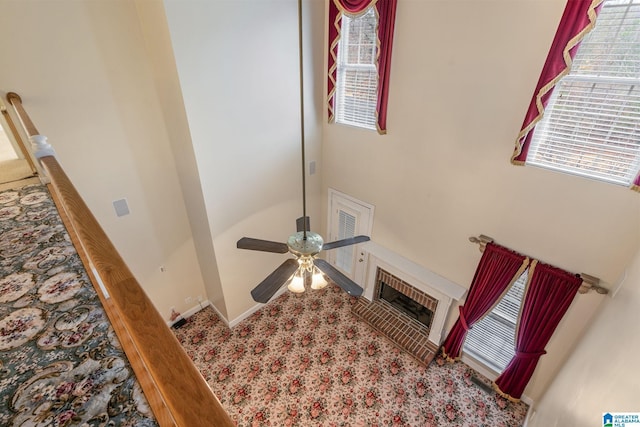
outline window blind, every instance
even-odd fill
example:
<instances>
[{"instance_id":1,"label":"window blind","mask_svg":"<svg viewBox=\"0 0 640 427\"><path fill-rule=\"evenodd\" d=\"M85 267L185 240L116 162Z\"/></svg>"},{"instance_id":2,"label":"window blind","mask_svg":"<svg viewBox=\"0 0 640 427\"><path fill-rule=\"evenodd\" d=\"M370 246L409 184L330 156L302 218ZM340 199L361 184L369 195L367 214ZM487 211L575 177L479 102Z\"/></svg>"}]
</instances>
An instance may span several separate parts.
<instances>
[{"instance_id":1,"label":"window blind","mask_svg":"<svg viewBox=\"0 0 640 427\"><path fill-rule=\"evenodd\" d=\"M640 0L609 0L604 3L594 28L583 40L575 57L571 72L559 82L553 92L541 121L536 125L526 163L622 185L631 185L640 168Z\"/></svg>"},{"instance_id":2,"label":"window blind","mask_svg":"<svg viewBox=\"0 0 640 427\"><path fill-rule=\"evenodd\" d=\"M527 276L526 271L514 283L493 310L471 328L467 334L463 348L463 351L473 358L499 373L503 371L515 355L515 332L521 304L523 299Z\"/></svg>"},{"instance_id":3,"label":"window blind","mask_svg":"<svg viewBox=\"0 0 640 427\"><path fill-rule=\"evenodd\" d=\"M355 236L356 222L356 217L340 209L339 214L339 221L338 240L354 237ZM349 275L352 269L354 248L353 246L344 246L336 249L336 265Z\"/></svg>"},{"instance_id":4,"label":"window blind","mask_svg":"<svg viewBox=\"0 0 640 427\"><path fill-rule=\"evenodd\" d=\"M335 101L336 122L376 130L376 112L378 77L376 68L377 20L374 8L370 8L365 14L355 18L342 15L341 34L338 50L337 77L337 87Z\"/></svg>"}]
</instances>

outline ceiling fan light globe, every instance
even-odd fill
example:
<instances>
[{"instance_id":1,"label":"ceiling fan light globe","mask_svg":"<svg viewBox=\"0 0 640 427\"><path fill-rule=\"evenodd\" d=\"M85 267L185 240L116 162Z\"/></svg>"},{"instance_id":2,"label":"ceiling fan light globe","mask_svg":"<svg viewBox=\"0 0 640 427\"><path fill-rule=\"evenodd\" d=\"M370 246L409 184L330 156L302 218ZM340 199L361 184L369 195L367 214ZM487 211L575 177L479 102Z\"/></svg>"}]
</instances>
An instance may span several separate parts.
<instances>
[{"instance_id":1,"label":"ceiling fan light globe","mask_svg":"<svg viewBox=\"0 0 640 427\"><path fill-rule=\"evenodd\" d=\"M297 274L295 274L290 281L288 285L289 292L290 291L296 293L303 293L305 290L304 283L304 279L301 275Z\"/></svg>"},{"instance_id":2,"label":"ceiling fan light globe","mask_svg":"<svg viewBox=\"0 0 640 427\"><path fill-rule=\"evenodd\" d=\"M312 275L311 288L315 290L318 290L323 288L327 286L328 282L325 279L323 274L316 268L314 268L314 274Z\"/></svg>"}]
</instances>

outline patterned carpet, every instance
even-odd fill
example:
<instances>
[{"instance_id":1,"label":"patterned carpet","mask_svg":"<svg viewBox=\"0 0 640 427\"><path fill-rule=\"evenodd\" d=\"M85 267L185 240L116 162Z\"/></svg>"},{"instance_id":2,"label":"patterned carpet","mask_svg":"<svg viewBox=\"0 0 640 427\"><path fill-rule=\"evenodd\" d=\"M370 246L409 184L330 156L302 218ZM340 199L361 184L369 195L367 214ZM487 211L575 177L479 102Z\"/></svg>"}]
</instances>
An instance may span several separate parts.
<instances>
[{"instance_id":1,"label":"patterned carpet","mask_svg":"<svg viewBox=\"0 0 640 427\"><path fill-rule=\"evenodd\" d=\"M298 295L285 293L230 331L209 306L196 314L175 334L234 420L241 426L418 426L513 427L522 425L528 408L524 403L514 404L492 393L488 393L471 382L472 376L478 376L488 385L488 380L461 363L447 364L439 357L427 368L399 350L365 323L352 316L350 309L355 300L333 285L321 290Z\"/></svg>"},{"instance_id":2,"label":"patterned carpet","mask_svg":"<svg viewBox=\"0 0 640 427\"><path fill-rule=\"evenodd\" d=\"M0 426L132 426L149 427L157 425L97 296L72 245L46 187L38 184L0 193Z\"/></svg>"}]
</instances>

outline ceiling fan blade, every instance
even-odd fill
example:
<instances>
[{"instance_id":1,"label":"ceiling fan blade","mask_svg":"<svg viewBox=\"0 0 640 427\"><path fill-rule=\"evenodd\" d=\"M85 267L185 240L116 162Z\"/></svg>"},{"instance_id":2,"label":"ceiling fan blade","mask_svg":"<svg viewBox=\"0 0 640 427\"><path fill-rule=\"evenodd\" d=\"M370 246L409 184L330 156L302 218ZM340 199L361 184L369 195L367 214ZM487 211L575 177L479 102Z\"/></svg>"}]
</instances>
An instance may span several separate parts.
<instances>
[{"instance_id":1,"label":"ceiling fan blade","mask_svg":"<svg viewBox=\"0 0 640 427\"><path fill-rule=\"evenodd\" d=\"M345 291L350 295L355 296L360 296L363 292L363 288L353 281L347 277L334 267L325 260L321 259L315 259L314 262L315 266L317 267L324 273L341 288Z\"/></svg>"},{"instance_id":2,"label":"ceiling fan blade","mask_svg":"<svg viewBox=\"0 0 640 427\"><path fill-rule=\"evenodd\" d=\"M305 216L298 218L296 221L296 226L297 232L301 232L304 231L305 225L305 218L306 218L306 231L310 231L310 217L306 216L306 217Z\"/></svg>"},{"instance_id":3,"label":"ceiling fan blade","mask_svg":"<svg viewBox=\"0 0 640 427\"><path fill-rule=\"evenodd\" d=\"M294 274L298 267L298 261L292 258L287 260L282 264L266 278L251 291L251 295L256 302L267 303L283 284Z\"/></svg>"},{"instance_id":4,"label":"ceiling fan blade","mask_svg":"<svg viewBox=\"0 0 640 427\"><path fill-rule=\"evenodd\" d=\"M283 243L270 241L244 237L237 241L237 248L244 249L260 251L276 253L285 253L289 251L287 244Z\"/></svg>"},{"instance_id":5,"label":"ceiling fan blade","mask_svg":"<svg viewBox=\"0 0 640 427\"><path fill-rule=\"evenodd\" d=\"M326 243L323 245L322 249L327 249L327 250L341 247L365 242L370 240L369 236L360 235L353 237L344 239Z\"/></svg>"}]
</instances>

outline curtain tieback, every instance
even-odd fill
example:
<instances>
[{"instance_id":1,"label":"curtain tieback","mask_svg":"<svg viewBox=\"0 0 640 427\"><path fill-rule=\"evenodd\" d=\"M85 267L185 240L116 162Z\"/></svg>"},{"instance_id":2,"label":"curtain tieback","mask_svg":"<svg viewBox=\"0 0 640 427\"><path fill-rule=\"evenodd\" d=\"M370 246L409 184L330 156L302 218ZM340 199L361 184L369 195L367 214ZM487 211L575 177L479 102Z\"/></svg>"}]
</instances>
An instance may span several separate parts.
<instances>
[{"instance_id":1,"label":"curtain tieback","mask_svg":"<svg viewBox=\"0 0 640 427\"><path fill-rule=\"evenodd\" d=\"M469 331L471 329L470 328L467 323L463 310L463 307L465 306L459 306L459 319L462 326L465 331Z\"/></svg>"},{"instance_id":2,"label":"curtain tieback","mask_svg":"<svg viewBox=\"0 0 640 427\"><path fill-rule=\"evenodd\" d=\"M523 352L517 351L515 352L516 356L517 357L521 359L531 359L538 358L547 353L545 349L541 351L533 352Z\"/></svg>"}]
</instances>

